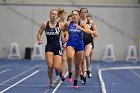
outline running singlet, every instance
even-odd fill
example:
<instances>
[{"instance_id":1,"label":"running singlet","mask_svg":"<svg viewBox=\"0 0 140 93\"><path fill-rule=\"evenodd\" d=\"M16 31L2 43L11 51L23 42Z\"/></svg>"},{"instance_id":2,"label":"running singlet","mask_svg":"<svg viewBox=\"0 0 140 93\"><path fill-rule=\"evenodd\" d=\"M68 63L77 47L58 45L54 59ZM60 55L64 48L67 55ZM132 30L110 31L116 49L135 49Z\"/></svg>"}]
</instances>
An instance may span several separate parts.
<instances>
[{"instance_id":1,"label":"running singlet","mask_svg":"<svg viewBox=\"0 0 140 93\"><path fill-rule=\"evenodd\" d=\"M84 32L83 31L83 35L84 47L89 44L91 43L92 44L92 48L94 48L94 46L93 37L91 35ZM90 21L88 20L87 19L87 23L86 23L89 28L89 29L93 31L94 29L91 25Z\"/></svg>"},{"instance_id":2,"label":"running singlet","mask_svg":"<svg viewBox=\"0 0 140 93\"><path fill-rule=\"evenodd\" d=\"M55 56L56 55L61 55L62 45L61 37L60 32L61 34L60 30L59 23L58 21L55 28L50 28L49 23L49 22L48 20L45 30L47 41L46 47L45 48L45 52L53 52Z\"/></svg>"},{"instance_id":3,"label":"running singlet","mask_svg":"<svg viewBox=\"0 0 140 93\"><path fill-rule=\"evenodd\" d=\"M82 51L84 50L84 45L83 40L82 31L77 28L77 27L73 25L73 21L71 21L68 28L69 37L66 47L71 46L75 49L75 52ZM78 24L80 27L80 21L79 19Z\"/></svg>"},{"instance_id":4,"label":"running singlet","mask_svg":"<svg viewBox=\"0 0 140 93\"><path fill-rule=\"evenodd\" d=\"M93 38L91 35L84 32L83 33L83 39L92 38ZM90 21L88 20L87 19L87 23L86 23L89 28L89 29L93 31L94 29L91 25Z\"/></svg>"}]
</instances>

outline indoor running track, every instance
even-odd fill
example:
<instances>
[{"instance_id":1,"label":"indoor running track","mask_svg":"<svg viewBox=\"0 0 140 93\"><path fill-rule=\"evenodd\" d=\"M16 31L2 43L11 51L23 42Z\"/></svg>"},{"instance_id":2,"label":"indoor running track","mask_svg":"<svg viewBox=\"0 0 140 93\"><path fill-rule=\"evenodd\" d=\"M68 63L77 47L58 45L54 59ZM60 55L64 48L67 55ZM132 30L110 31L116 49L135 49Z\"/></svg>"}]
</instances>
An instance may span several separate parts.
<instances>
[{"instance_id":1,"label":"indoor running track","mask_svg":"<svg viewBox=\"0 0 140 93\"><path fill-rule=\"evenodd\" d=\"M47 73L47 65L45 61L43 60L39 61L27 60L0 60L0 93L86 93L113 93L139 93L140 89L140 65L139 63L135 63L121 62L108 63L101 61L97 61L92 63L92 71L93 77L89 79L90 78L87 78L87 82L84 86L81 82L79 78L78 85L78 89L74 89L72 88L73 82L72 83L68 83L66 79L63 83L54 73L55 87L50 89L49 85L49 81ZM101 87L103 83L104 85L105 86ZM101 73L98 72L100 71Z\"/></svg>"}]
</instances>

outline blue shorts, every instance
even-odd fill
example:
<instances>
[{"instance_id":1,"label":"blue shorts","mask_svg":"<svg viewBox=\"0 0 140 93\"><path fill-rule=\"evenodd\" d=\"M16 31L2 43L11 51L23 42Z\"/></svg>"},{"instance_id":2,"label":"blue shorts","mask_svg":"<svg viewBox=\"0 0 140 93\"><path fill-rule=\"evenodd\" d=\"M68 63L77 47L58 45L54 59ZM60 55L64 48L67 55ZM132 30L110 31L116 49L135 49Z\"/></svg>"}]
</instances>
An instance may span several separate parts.
<instances>
[{"instance_id":1,"label":"blue shorts","mask_svg":"<svg viewBox=\"0 0 140 93\"><path fill-rule=\"evenodd\" d=\"M75 52L82 51L84 50L84 44L83 40L75 41L73 41L69 40L66 45L66 47L70 46L74 48Z\"/></svg>"}]
</instances>

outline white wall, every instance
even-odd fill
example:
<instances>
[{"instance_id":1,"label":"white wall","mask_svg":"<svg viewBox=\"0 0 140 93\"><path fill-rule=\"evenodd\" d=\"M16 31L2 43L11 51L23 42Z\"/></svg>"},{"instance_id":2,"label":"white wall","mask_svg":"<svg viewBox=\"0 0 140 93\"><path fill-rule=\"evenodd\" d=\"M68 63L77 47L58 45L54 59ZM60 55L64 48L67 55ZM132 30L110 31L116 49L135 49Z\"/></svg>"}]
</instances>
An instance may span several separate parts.
<instances>
[{"instance_id":1,"label":"white wall","mask_svg":"<svg viewBox=\"0 0 140 93\"><path fill-rule=\"evenodd\" d=\"M94 14L99 17L97 18L96 23L99 31L99 35L100 35L97 41L96 46L95 54L100 54L97 56L101 56L98 58L102 58L104 49L105 49L106 44L112 44L114 46L115 54L117 60L124 60L126 56L127 52L127 49L129 45L136 45L137 49L139 48L138 43L138 39L137 41L129 39L129 35L127 38L126 36L128 35L123 35L118 31L121 30L126 33L131 35L135 38L137 39L139 30L139 25L138 27L139 21L138 22L139 15L138 17L139 11L138 13L139 9L133 8L120 8L118 7L114 8L108 7L96 8L97 7L89 9L91 10L91 14ZM111 24L111 26L117 27L119 29L112 28L112 29L109 27L110 25L104 24L107 22ZM96 58L96 55L95 56Z\"/></svg>"},{"instance_id":2,"label":"white wall","mask_svg":"<svg viewBox=\"0 0 140 93\"><path fill-rule=\"evenodd\" d=\"M99 37L95 45L94 58L94 59L98 60L102 59L105 47L107 44L111 44L114 46L116 59L119 60L124 60L126 56L128 45L132 45L130 44L136 45L137 49L139 46L138 40L136 41L129 39L126 35L122 35L118 30L123 30L122 31L130 34L134 37L138 37L139 31L140 29L138 25L139 23L139 19L138 21L139 15L139 8L128 6L129 7L118 6L120 7L104 6L100 6L96 5L94 6L85 6L83 7L88 7L89 11L92 16L96 16L95 21L96 19L96 23L99 33ZM37 41L36 36L40 25L42 21L47 20L45 21L49 20L49 16L48 16L50 9L54 8L63 7L59 5L52 6L50 5L17 5L13 4L15 5L0 5L0 33L0 58L7 58L8 56L10 46L11 42L16 42L19 44L20 52L22 58L24 57L25 49L25 47L33 47L34 43L38 42ZM76 9L78 9L83 6L77 6L64 5L64 6L70 15L71 10ZM43 52L46 40L45 34L43 34L43 42L44 40L43 48ZM112 25L112 29L108 26ZM107 25L108 22L111 25ZM118 29L116 31L116 26Z\"/></svg>"},{"instance_id":3,"label":"white wall","mask_svg":"<svg viewBox=\"0 0 140 93\"><path fill-rule=\"evenodd\" d=\"M85 4L137 4L138 2L138 0L59 0L60 1L58 2L58 0L1 0L0 1L1 2L5 1L7 3L17 3L32 4L47 4L56 3L62 3L60 4L65 3L70 3L74 2L78 4L80 3Z\"/></svg>"},{"instance_id":4,"label":"white wall","mask_svg":"<svg viewBox=\"0 0 140 93\"><path fill-rule=\"evenodd\" d=\"M138 0L75 0L76 2L76 3L89 4L137 4Z\"/></svg>"}]
</instances>

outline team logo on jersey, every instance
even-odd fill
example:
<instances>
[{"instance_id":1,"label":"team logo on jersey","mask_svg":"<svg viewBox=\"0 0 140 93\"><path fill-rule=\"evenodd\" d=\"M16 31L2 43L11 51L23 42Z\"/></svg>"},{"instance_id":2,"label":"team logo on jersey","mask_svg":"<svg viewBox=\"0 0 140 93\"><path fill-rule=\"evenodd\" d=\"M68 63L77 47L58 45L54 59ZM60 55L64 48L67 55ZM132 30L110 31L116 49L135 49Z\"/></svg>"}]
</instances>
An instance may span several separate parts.
<instances>
[{"instance_id":1,"label":"team logo on jersey","mask_svg":"<svg viewBox=\"0 0 140 93\"><path fill-rule=\"evenodd\" d=\"M46 35L59 35L60 31L60 28L58 27L54 28L49 29L52 31L46 32Z\"/></svg>"},{"instance_id":2,"label":"team logo on jersey","mask_svg":"<svg viewBox=\"0 0 140 93\"><path fill-rule=\"evenodd\" d=\"M68 30L71 32L80 32L82 31L77 28L73 28Z\"/></svg>"},{"instance_id":3,"label":"team logo on jersey","mask_svg":"<svg viewBox=\"0 0 140 93\"><path fill-rule=\"evenodd\" d=\"M59 50L59 55L62 55L62 50Z\"/></svg>"},{"instance_id":4,"label":"team logo on jersey","mask_svg":"<svg viewBox=\"0 0 140 93\"><path fill-rule=\"evenodd\" d=\"M91 28L91 24L87 24L88 28Z\"/></svg>"},{"instance_id":5,"label":"team logo on jersey","mask_svg":"<svg viewBox=\"0 0 140 93\"><path fill-rule=\"evenodd\" d=\"M56 27L55 30L58 35L60 31L60 28L58 27Z\"/></svg>"}]
</instances>

